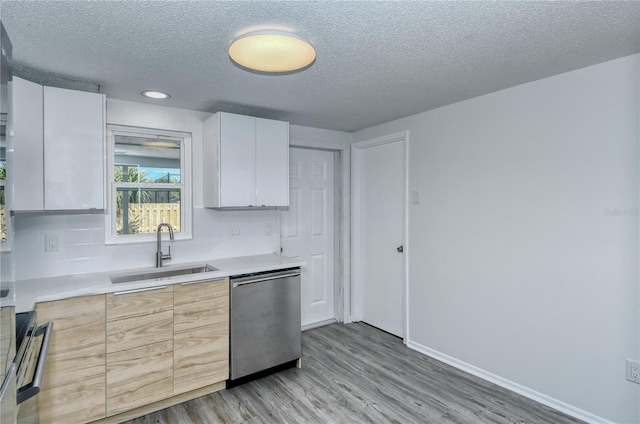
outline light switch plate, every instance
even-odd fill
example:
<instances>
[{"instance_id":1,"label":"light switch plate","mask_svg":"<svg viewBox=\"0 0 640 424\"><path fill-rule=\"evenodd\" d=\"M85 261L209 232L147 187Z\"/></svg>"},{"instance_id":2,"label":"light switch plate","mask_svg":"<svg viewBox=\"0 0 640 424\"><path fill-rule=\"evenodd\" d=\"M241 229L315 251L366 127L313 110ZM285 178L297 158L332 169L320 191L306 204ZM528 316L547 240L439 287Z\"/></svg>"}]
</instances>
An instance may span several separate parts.
<instances>
[{"instance_id":1,"label":"light switch plate","mask_svg":"<svg viewBox=\"0 0 640 424\"><path fill-rule=\"evenodd\" d=\"M412 203L415 204L420 204L421 200L420 198L421 196L420 190L413 190L412 193Z\"/></svg>"}]
</instances>

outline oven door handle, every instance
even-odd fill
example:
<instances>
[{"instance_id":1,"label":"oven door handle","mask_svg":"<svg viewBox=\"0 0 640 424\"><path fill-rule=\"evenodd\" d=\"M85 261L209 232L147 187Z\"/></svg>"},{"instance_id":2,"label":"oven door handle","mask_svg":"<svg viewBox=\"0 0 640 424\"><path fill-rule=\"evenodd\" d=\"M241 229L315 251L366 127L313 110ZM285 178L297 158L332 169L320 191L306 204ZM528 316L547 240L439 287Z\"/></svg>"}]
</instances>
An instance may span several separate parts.
<instances>
[{"instance_id":1,"label":"oven door handle","mask_svg":"<svg viewBox=\"0 0 640 424\"><path fill-rule=\"evenodd\" d=\"M43 340L38 356L36 368L33 380L29 383L18 389L16 403L19 404L38 394L40 391L45 368L48 351L53 328L53 322L49 322L38 327L35 331L35 336L39 336L44 333Z\"/></svg>"}]
</instances>

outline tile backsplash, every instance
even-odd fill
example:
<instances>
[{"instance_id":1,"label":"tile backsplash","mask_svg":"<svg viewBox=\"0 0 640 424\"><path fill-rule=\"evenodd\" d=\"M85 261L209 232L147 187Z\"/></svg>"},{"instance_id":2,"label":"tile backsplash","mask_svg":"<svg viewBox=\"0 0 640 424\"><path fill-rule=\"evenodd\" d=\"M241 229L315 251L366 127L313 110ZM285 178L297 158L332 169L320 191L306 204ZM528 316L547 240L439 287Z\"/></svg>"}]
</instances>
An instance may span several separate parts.
<instances>
[{"instance_id":1,"label":"tile backsplash","mask_svg":"<svg viewBox=\"0 0 640 424\"><path fill-rule=\"evenodd\" d=\"M16 281L35 278L155 266L156 242L119 245L105 245L105 216L98 214L83 215L17 215L13 218L15 235L13 252L4 255L3 265L13 262L13 277ZM278 211L272 210L228 211L193 208L193 239L171 241L172 258L167 264L174 264L227 257L272 253L279 250ZM56 235L58 251L45 251L45 235ZM2 276L7 279L9 269L3 266ZM231 229L239 229L240 234L231 235ZM163 236L164 250L169 241Z\"/></svg>"}]
</instances>

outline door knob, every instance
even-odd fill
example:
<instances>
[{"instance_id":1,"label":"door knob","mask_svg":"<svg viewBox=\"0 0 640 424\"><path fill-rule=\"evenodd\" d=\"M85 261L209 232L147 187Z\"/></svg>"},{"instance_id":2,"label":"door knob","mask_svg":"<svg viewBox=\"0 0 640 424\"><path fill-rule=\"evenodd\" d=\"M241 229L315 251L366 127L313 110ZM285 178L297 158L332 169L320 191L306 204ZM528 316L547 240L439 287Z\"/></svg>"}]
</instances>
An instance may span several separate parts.
<instances>
[{"instance_id":1,"label":"door knob","mask_svg":"<svg viewBox=\"0 0 640 424\"><path fill-rule=\"evenodd\" d=\"M400 246L396 248L398 249L396 249L398 253L399 251L401 254L404 250L403 245Z\"/></svg>"}]
</instances>

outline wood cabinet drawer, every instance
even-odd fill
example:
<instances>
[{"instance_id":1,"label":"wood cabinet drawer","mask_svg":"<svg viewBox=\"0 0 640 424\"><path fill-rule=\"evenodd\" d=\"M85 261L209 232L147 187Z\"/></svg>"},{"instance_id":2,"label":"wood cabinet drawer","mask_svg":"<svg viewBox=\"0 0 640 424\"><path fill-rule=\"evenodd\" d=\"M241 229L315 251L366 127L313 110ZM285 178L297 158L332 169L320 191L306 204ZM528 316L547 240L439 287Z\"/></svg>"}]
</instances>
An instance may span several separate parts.
<instances>
[{"instance_id":1,"label":"wood cabinet drawer","mask_svg":"<svg viewBox=\"0 0 640 424\"><path fill-rule=\"evenodd\" d=\"M228 375L229 329L228 322L215 325L200 327L175 334L174 347L174 394L182 393L226 380Z\"/></svg>"},{"instance_id":2,"label":"wood cabinet drawer","mask_svg":"<svg viewBox=\"0 0 640 424\"><path fill-rule=\"evenodd\" d=\"M70 351L89 346L104 346L105 304L105 295L72 298L48 302L38 303L36 307L39 322L55 322L48 352L50 356L61 352Z\"/></svg>"},{"instance_id":3,"label":"wood cabinet drawer","mask_svg":"<svg viewBox=\"0 0 640 424\"><path fill-rule=\"evenodd\" d=\"M154 288L144 291L119 294L107 294L107 321L111 321L120 319L140 316L173 309L173 286L159 288Z\"/></svg>"},{"instance_id":4,"label":"wood cabinet drawer","mask_svg":"<svg viewBox=\"0 0 640 424\"><path fill-rule=\"evenodd\" d=\"M47 357L47 363L45 369L45 377L43 383L43 388L55 387L63 381L66 383L72 381L76 381L80 382L84 379L100 374L104 374L105 360L105 350L104 345L98 346L86 346L63 352L49 353ZM55 321L54 323L54 332L55 330Z\"/></svg>"},{"instance_id":5,"label":"wood cabinet drawer","mask_svg":"<svg viewBox=\"0 0 640 424\"><path fill-rule=\"evenodd\" d=\"M110 321L106 323L107 333L107 353L115 352L134 348L157 342L173 340L173 310L165 310L160 312L128 318Z\"/></svg>"},{"instance_id":6,"label":"wood cabinet drawer","mask_svg":"<svg viewBox=\"0 0 640 424\"><path fill-rule=\"evenodd\" d=\"M174 330L177 334L183 331L202 326L208 326L228 322L229 318L229 300L227 295L222 297L206 298L195 301L191 303L176 305L174 311Z\"/></svg>"},{"instance_id":7,"label":"wood cabinet drawer","mask_svg":"<svg viewBox=\"0 0 640 424\"><path fill-rule=\"evenodd\" d=\"M173 396L173 340L169 340L123 351L107 354L107 416L113 415Z\"/></svg>"},{"instance_id":8,"label":"wood cabinet drawer","mask_svg":"<svg viewBox=\"0 0 640 424\"><path fill-rule=\"evenodd\" d=\"M189 303L203 299L224 296L228 296L229 292L229 285L228 278L197 283L174 286L174 306Z\"/></svg>"},{"instance_id":9,"label":"wood cabinet drawer","mask_svg":"<svg viewBox=\"0 0 640 424\"><path fill-rule=\"evenodd\" d=\"M67 380L66 384L61 382L54 386L50 384L44 384L42 390L38 395L39 409L39 424L57 423L61 424L76 423L85 423L100 419L105 417L105 376L104 365L92 370L98 373L78 379ZM50 381L45 374L44 381Z\"/></svg>"}]
</instances>

